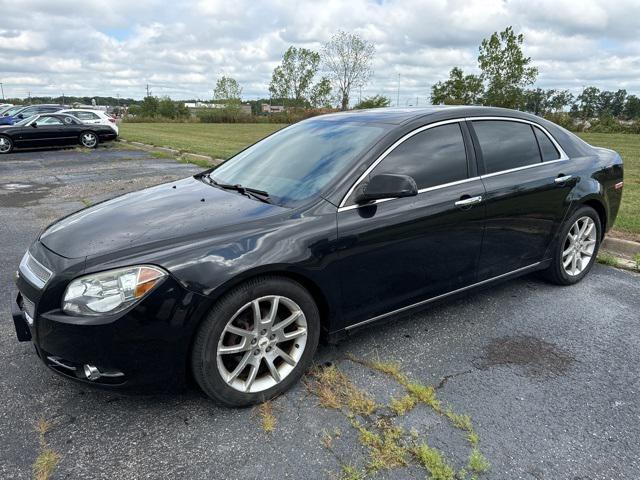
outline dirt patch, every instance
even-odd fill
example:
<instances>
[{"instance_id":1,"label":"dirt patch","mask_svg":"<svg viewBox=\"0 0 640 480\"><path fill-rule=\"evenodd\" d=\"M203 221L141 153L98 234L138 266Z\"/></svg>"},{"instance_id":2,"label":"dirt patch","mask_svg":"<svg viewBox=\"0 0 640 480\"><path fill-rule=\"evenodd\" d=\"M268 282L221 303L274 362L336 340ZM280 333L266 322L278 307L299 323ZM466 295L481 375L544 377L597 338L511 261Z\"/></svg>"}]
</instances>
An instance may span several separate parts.
<instances>
[{"instance_id":1,"label":"dirt patch","mask_svg":"<svg viewBox=\"0 0 640 480\"><path fill-rule=\"evenodd\" d=\"M640 233L631 232L615 230L616 229L607 232L607 236L614 238L616 238L633 241L640 242Z\"/></svg>"},{"instance_id":2,"label":"dirt patch","mask_svg":"<svg viewBox=\"0 0 640 480\"><path fill-rule=\"evenodd\" d=\"M523 367L528 374L534 376L564 375L576 359L553 344L532 336L506 336L491 341L485 348L485 356L477 364L478 368L486 369L495 366L513 365Z\"/></svg>"}]
</instances>

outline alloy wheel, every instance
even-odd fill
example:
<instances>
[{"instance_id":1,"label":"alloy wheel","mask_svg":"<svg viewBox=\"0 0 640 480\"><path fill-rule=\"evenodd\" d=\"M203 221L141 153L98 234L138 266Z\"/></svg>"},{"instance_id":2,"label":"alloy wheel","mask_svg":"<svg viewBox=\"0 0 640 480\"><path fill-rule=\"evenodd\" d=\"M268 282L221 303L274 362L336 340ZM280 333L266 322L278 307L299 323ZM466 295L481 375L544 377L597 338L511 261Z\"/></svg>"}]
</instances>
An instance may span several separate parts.
<instances>
[{"instance_id":1,"label":"alloy wheel","mask_svg":"<svg viewBox=\"0 0 640 480\"><path fill-rule=\"evenodd\" d=\"M566 273L571 276L576 276L583 272L589 264L595 251L597 230L593 219L588 216L583 216L576 221L570 229L563 245L562 258L563 267Z\"/></svg>"},{"instance_id":2,"label":"alloy wheel","mask_svg":"<svg viewBox=\"0 0 640 480\"><path fill-rule=\"evenodd\" d=\"M231 388L246 393L254 393L266 390L278 384L292 372L302 357L307 340L307 322L303 311L294 301L284 296L271 295L255 299L240 308L227 323L220 337L217 348L217 367L222 378Z\"/></svg>"},{"instance_id":3,"label":"alloy wheel","mask_svg":"<svg viewBox=\"0 0 640 480\"><path fill-rule=\"evenodd\" d=\"M81 141L82 143L85 147L92 148L96 146L97 140L95 134L91 133L83 133L82 136Z\"/></svg>"},{"instance_id":4,"label":"alloy wheel","mask_svg":"<svg viewBox=\"0 0 640 480\"><path fill-rule=\"evenodd\" d=\"M6 153L10 151L11 149L11 142L8 138L4 137L0 137L0 153Z\"/></svg>"}]
</instances>

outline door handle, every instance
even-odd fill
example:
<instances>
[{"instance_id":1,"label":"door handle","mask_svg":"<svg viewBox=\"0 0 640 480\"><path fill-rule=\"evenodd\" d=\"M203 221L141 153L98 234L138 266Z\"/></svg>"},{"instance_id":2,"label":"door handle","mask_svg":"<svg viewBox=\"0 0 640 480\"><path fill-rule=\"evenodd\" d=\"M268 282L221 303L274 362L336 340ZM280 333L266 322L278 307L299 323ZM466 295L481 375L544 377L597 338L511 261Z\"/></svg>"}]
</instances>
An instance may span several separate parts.
<instances>
[{"instance_id":1,"label":"door handle","mask_svg":"<svg viewBox=\"0 0 640 480\"><path fill-rule=\"evenodd\" d=\"M482 202L482 196L473 196L475 197L470 197L461 199L455 202L455 206L458 207L468 207Z\"/></svg>"},{"instance_id":2,"label":"door handle","mask_svg":"<svg viewBox=\"0 0 640 480\"><path fill-rule=\"evenodd\" d=\"M572 176L570 175L561 175L554 179L554 183L557 184L563 184L567 182L572 179Z\"/></svg>"}]
</instances>

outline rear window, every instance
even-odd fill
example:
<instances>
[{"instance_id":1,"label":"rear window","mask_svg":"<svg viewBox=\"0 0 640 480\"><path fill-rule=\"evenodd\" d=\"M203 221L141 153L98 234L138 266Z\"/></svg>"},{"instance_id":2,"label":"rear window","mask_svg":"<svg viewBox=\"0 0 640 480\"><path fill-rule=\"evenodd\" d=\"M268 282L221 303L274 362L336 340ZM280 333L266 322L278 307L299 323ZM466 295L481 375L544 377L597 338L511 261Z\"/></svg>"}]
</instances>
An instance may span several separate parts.
<instances>
[{"instance_id":1,"label":"rear window","mask_svg":"<svg viewBox=\"0 0 640 480\"><path fill-rule=\"evenodd\" d=\"M539 163L542 161L538 144L531 125L519 122L507 121L481 120L483 121L473 121L473 126L480 145L486 172L488 174Z\"/></svg>"},{"instance_id":2,"label":"rear window","mask_svg":"<svg viewBox=\"0 0 640 480\"><path fill-rule=\"evenodd\" d=\"M537 127L534 127L534 131L539 145L542 156L543 161L549 161L559 159L560 155L553 143L550 139L542 130Z\"/></svg>"}]
</instances>

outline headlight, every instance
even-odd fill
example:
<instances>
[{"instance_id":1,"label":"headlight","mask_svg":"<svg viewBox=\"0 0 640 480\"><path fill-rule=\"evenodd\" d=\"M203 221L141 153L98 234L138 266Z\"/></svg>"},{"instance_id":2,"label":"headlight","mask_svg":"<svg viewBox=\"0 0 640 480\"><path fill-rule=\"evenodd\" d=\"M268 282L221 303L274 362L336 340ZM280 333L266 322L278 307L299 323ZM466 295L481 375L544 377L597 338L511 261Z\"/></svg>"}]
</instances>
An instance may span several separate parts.
<instances>
[{"instance_id":1,"label":"headlight","mask_svg":"<svg viewBox=\"0 0 640 480\"><path fill-rule=\"evenodd\" d=\"M142 298L161 282L167 273L158 267L142 265L107 271L80 277L72 281L66 289L62 304L62 308L65 313L73 315L89 315L114 314L125 309Z\"/></svg>"}]
</instances>

